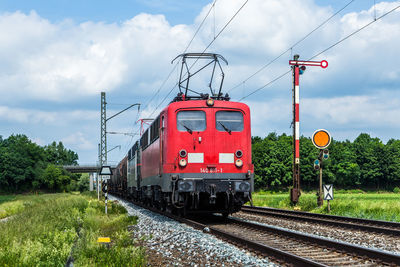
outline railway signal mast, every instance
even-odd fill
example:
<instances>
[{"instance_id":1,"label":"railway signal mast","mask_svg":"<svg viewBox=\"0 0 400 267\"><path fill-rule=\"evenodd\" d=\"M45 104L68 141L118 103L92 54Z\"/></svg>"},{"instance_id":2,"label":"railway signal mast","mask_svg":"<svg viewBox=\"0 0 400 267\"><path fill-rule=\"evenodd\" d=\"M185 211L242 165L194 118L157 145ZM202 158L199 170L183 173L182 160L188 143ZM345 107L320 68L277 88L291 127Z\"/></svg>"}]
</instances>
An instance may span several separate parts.
<instances>
[{"instance_id":1,"label":"railway signal mast","mask_svg":"<svg viewBox=\"0 0 400 267\"><path fill-rule=\"evenodd\" d=\"M322 187L323 189L322 180L322 166L323 166L322 162L323 160L327 160L329 157L329 150L326 148L330 145L331 141L331 136L330 134L327 130L321 129L315 131L312 137L312 141L315 147L319 149L320 151L318 158L314 162L314 168L315 170L319 170L319 190L317 199L317 203L320 208L323 204L323 198Z\"/></svg>"},{"instance_id":2,"label":"railway signal mast","mask_svg":"<svg viewBox=\"0 0 400 267\"><path fill-rule=\"evenodd\" d=\"M328 67L328 63L326 60L318 61L299 61L299 55L294 55L294 59L289 61L289 65L293 66L292 67L293 79L293 187L290 192L291 201L294 205L298 202L300 194L300 143L299 136L300 138L299 105L299 77L306 70L306 66L318 66L324 68Z\"/></svg>"}]
</instances>

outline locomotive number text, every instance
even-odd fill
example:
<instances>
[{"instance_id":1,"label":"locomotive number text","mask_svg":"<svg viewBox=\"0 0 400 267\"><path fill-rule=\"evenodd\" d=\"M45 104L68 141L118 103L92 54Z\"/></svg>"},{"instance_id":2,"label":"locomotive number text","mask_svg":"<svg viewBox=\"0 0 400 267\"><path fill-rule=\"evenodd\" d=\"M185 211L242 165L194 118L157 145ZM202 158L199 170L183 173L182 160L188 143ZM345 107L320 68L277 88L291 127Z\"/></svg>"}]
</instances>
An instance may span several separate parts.
<instances>
[{"instance_id":1,"label":"locomotive number text","mask_svg":"<svg viewBox=\"0 0 400 267\"><path fill-rule=\"evenodd\" d=\"M204 168L200 168L200 173L221 173L223 172L223 168L210 168L212 169Z\"/></svg>"}]
</instances>

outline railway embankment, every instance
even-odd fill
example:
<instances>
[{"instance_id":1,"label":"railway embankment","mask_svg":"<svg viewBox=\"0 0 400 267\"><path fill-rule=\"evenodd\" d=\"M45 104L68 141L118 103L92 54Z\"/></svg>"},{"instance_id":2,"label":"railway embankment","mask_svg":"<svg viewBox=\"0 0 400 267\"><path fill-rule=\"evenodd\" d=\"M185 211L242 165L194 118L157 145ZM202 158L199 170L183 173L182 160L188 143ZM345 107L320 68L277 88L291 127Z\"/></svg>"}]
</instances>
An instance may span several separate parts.
<instances>
[{"instance_id":1,"label":"railway embankment","mask_svg":"<svg viewBox=\"0 0 400 267\"><path fill-rule=\"evenodd\" d=\"M116 199L127 209L129 215L138 216L138 223L134 228L133 232L136 238L141 238L146 249L150 266L277 266L265 257L258 257L246 250L237 247L213 236L164 216L155 213L118 198L114 197L109 198Z\"/></svg>"},{"instance_id":2,"label":"railway embankment","mask_svg":"<svg viewBox=\"0 0 400 267\"><path fill-rule=\"evenodd\" d=\"M91 195L78 193L70 194L52 194L17 196L15 200L0 203L0 211L6 203L8 208L14 206L12 202L22 203L22 207L14 210L13 214L0 224L0 266L63 266L72 262L74 266L145 266L145 251L136 240L132 239L132 235L127 226L136 225L137 217L129 216L124 208L115 202L108 203L108 215L104 215L104 202L99 201ZM111 241L108 245L97 243L98 237L109 237Z\"/></svg>"}]
</instances>

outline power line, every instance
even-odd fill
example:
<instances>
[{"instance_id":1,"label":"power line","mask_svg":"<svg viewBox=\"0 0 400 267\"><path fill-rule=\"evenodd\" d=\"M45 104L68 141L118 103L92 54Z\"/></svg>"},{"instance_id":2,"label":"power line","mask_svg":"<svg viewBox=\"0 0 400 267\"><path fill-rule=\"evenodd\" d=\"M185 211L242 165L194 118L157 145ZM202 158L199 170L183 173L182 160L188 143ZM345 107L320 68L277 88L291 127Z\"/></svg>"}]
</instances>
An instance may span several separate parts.
<instances>
[{"instance_id":1,"label":"power line","mask_svg":"<svg viewBox=\"0 0 400 267\"><path fill-rule=\"evenodd\" d=\"M315 55L309 59L309 60L313 59L318 56L329 50L342 42L346 40L357 33L374 23L379 20L391 13L395 11L396 9L400 8L400 5L396 7L385 13L379 17L374 19L374 20L367 24L355 31L348 35L332 45Z\"/></svg>"},{"instance_id":2,"label":"power line","mask_svg":"<svg viewBox=\"0 0 400 267\"><path fill-rule=\"evenodd\" d=\"M211 12L211 11L215 6L215 5L218 0L215 0L200 24L197 29L193 36L186 47L183 53L185 53L187 51L194 39L197 35L204 23L207 18ZM176 66L177 68L179 62L177 62L172 69L165 80L163 82L156 92L146 104L142 110L145 110L148 106L155 98L159 93L171 76L176 69ZM132 137L128 145L129 146L131 145L133 138L134 137ZM140 127L135 133L136 136L140 130ZM154 114L155 110L154 110L150 116ZM155 109L157 110L160 105L157 105L159 106ZM169 96L170 93L169 92L167 96ZM141 112L137 114L139 116ZM175 88L176 84L174 87Z\"/></svg>"},{"instance_id":3,"label":"power line","mask_svg":"<svg viewBox=\"0 0 400 267\"><path fill-rule=\"evenodd\" d=\"M396 7L385 13L379 17L375 19L369 23L351 33L345 37L338 41L332 45L313 56L309 59L307 60L311 60L336 46L354 35L374 23L378 21L389 14L393 12L397 9L400 8L400 5ZM261 90L280 79L289 73L292 70L289 70L278 76L266 84L265 84L259 88L253 91L249 94L239 99L239 101L240 101L248 97Z\"/></svg>"},{"instance_id":4,"label":"power line","mask_svg":"<svg viewBox=\"0 0 400 267\"><path fill-rule=\"evenodd\" d=\"M206 47L201 53L200 55L191 66L189 69L189 70L196 64L199 59L201 55L203 55L205 51L209 48L220 35L227 27L233 20L243 8L247 3L250 0L246 0L242 5L235 13L230 19L223 27L213 39Z\"/></svg>"},{"instance_id":5,"label":"power line","mask_svg":"<svg viewBox=\"0 0 400 267\"><path fill-rule=\"evenodd\" d=\"M245 83L263 70L269 66L289 51L290 51L296 46L303 41L313 33L319 29L323 26L334 17L342 11L353 2L356 0L352 0L349 2L339 10L314 29L303 37L298 41L291 46L286 50L276 57L263 66L247 78L233 87L227 91L228 93Z\"/></svg>"},{"instance_id":6,"label":"power line","mask_svg":"<svg viewBox=\"0 0 400 267\"><path fill-rule=\"evenodd\" d=\"M250 0L246 0L242 5L235 13L230 19L222 28L209 44L206 47L200 54L195 61L190 67L189 70L194 66L199 59L201 55L203 55L205 52L215 41L227 27L233 20L243 8L247 3ZM164 98L157 106L155 110L153 111L151 115L154 114L154 113L168 97L176 87L179 84L177 83L176 83Z\"/></svg>"},{"instance_id":7,"label":"power line","mask_svg":"<svg viewBox=\"0 0 400 267\"><path fill-rule=\"evenodd\" d=\"M239 99L239 101L241 101L246 98L263 89L273 83L277 81L286 75L291 72L291 69L278 76L266 84L265 84L252 92L249 94Z\"/></svg>"},{"instance_id":8,"label":"power line","mask_svg":"<svg viewBox=\"0 0 400 267\"><path fill-rule=\"evenodd\" d=\"M183 53L185 53L191 44L197 34L202 26L209 15L211 11L211 10L215 9L215 5L218 0L215 0L212 5L208 11L206 15L203 19L196 31L189 43L185 49Z\"/></svg>"},{"instance_id":9,"label":"power line","mask_svg":"<svg viewBox=\"0 0 400 267\"><path fill-rule=\"evenodd\" d=\"M215 0L208 11L206 15L203 19L201 23L199 25L196 31L189 42L185 49L183 53L185 53L188 49L200 30L204 23L207 18L211 12L215 5L218 0ZM159 93L171 76L175 70L178 65L179 62L177 62L174 66L173 68L156 92L151 99L150 99L142 110L145 110L148 106L154 99Z\"/></svg>"}]
</instances>

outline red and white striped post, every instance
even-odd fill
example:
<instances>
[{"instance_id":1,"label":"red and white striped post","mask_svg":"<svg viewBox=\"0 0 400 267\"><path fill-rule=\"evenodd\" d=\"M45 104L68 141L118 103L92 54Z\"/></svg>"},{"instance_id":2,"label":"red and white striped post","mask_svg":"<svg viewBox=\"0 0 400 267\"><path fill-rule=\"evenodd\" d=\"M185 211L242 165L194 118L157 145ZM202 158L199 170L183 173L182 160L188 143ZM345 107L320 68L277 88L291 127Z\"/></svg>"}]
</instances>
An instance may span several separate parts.
<instances>
[{"instance_id":1,"label":"red and white striped post","mask_svg":"<svg viewBox=\"0 0 400 267\"><path fill-rule=\"evenodd\" d=\"M294 60L289 60L289 65L294 66L292 67L293 73L293 145L293 187L290 192L291 202L295 205L298 201L301 193L300 190L300 131L299 108L300 99L299 94L299 82L300 70L303 71L306 69L305 66L319 66L325 69L328 65L328 62L324 60L322 61L299 61L299 55L294 55Z\"/></svg>"}]
</instances>

